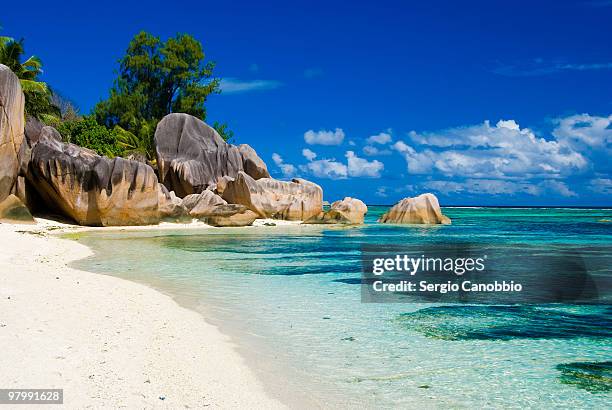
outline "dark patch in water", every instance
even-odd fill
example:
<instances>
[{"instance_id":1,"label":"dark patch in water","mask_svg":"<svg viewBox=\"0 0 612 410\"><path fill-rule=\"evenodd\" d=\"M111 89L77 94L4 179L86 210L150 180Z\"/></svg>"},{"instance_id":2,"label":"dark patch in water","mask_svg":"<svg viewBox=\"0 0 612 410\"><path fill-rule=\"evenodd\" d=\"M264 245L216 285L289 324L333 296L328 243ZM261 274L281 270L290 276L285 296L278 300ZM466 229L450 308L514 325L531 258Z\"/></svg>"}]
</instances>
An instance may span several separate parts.
<instances>
[{"instance_id":1,"label":"dark patch in water","mask_svg":"<svg viewBox=\"0 0 612 410\"><path fill-rule=\"evenodd\" d=\"M559 381L565 384L572 385L578 388L586 390L592 393L599 393L612 391L612 362L609 361L605 362L581 362L565 363L555 366L562 373L559 377Z\"/></svg>"},{"instance_id":2,"label":"dark patch in water","mask_svg":"<svg viewBox=\"0 0 612 410\"><path fill-rule=\"evenodd\" d=\"M612 306L568 306L564 307L518 306L437 306L399 315L397 321L407 329L417 331L428 337L445 340L507 340L524 338L539 339L563 339L584 337L601 338L612 337Z\"/></svg>"}]
</instances>

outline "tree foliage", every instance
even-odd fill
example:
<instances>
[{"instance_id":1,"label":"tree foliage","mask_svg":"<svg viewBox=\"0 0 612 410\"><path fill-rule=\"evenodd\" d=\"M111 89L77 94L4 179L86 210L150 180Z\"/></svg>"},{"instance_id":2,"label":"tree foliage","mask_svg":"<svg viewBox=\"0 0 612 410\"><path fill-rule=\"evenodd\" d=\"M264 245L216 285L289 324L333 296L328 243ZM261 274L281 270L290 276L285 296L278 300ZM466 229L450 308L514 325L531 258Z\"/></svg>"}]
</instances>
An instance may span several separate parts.
<instances>
[{"instance_id":1,"label":"tree foliage","mask_svg":"<svg viewBox=\"0 0 612 410\"><path fill-rule=\"evenodd\" d=\"M105 155L109 157L119 156L124 154L124 149L119 142L121 138L119 130L111 129L97 123L93 116L87 116L71 120L63 121L57 117L51 117L47 116L45 119L46 123L56 128L61 135L63 140L80 146L91 149L101 155Z\"/></svg>"},{"instance_id":2,"label":"tree foliage","mask_svg":"<svg viewBox=\"0 0 612 410\"><path fill-rule=\"evenodd\" d=\"M187 34L180 34L165 41L146 32L140 32L130 42L126 54L120 61L119 73L110 92L109 98L97 104L94 110L98 122L110 128L118 125L135 135L152 139L156 124L164 116L172 112L184 112L205 120L206 114L205 102L210 94L219 92L219 80L212 77L213 73L214 63L205 61L205 56L201 43Z\"/></svg>"},{"instance_id":3,"label":"tree foliage","mask_svg":"<svg viewBox=\"0 0 612 410\"><path fill-rule=\"evenodd\" d=\"M42 73L42 62L38 57L32 56L23 61L24 49L24 39L16 40L10 37L0 36L0 63L5 65L11 69L20 80L22 90L25 97L25 110L27 114L39 118L44 114L48 114L59 115L59 110L51 101L51 92L46 83L38 80L38 76Z\"/></svg>"}]
</instances>

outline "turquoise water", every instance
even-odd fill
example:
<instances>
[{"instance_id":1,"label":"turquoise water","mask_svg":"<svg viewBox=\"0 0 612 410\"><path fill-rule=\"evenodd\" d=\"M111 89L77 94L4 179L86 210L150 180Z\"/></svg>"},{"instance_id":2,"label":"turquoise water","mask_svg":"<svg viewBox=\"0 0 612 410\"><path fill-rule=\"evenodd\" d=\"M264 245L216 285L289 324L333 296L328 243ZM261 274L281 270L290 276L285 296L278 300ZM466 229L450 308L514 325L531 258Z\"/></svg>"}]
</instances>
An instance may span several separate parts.
<instances>
[{"instance_id":1,"label":"turquoise water","mask_svg":"<svg viewBox=\"0 0 612 410\"><path fill-rule=\"evenodd\" d=\"M371 207L363 227L308 226L225 228L179 231L114 231L85 233L78 239L96 250L95 256L75 263L77 268L106 273L147 283L175 297L180 302L205 313L206 317L239 341L240 349L266 382L269 389L293 404L312 402L324 406L389 408L419 406L431 408L608 408L612 398L612 309L606 305L490 306L440 305L420 303L362 303L360 290L361 250L362 245L451 243L455 241L485 243L489 246L531 247L551 254L568 247L586 253L589 267L599 276L612 277L610 248L612 232L612 210L550 209L449 208L443 210L454 222L449 226L389 226L374 223L386 207Z\"/></svg>"}]
</instances>

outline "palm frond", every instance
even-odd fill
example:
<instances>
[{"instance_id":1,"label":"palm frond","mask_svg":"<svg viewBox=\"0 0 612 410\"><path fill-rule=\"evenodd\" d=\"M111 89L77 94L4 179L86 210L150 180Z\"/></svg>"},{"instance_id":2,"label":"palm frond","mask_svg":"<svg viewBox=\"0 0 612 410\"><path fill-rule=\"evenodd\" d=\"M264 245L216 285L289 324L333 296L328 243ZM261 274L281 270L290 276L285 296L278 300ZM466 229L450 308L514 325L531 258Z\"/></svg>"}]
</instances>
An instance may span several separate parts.
<instances>
[{"instance_id":1,"label":"palm frond","mask_svg":"<svg viewBox=\"0 0 612 410\"><path fill-rule=\"evenodd\" d=\"M20 81L22 89L25 93L36 93L47 94L49 91L48 87L46 83L32 80L25 79L21 79Z\"/></svg>"}]
</instances>

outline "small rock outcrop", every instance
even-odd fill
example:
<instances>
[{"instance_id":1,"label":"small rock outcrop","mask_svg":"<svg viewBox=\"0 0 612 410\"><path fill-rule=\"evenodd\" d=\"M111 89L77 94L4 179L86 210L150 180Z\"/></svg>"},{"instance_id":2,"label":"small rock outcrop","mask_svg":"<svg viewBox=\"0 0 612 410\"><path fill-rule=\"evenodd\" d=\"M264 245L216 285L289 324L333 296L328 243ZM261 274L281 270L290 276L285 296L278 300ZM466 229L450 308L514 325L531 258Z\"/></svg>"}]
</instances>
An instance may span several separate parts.
<instances>
[{"instance_id":1,"label":"small rock outcrop","mask_svg":"<svg viewBox=\"0 0 612 410\"><path fill-rule=\"evenodd\" d=\"M395 205L379 219L379 222L384 223L409 224L450 224L451 220L446 216L442 214L438 200L434 194L426 193L413 198L404 198Z\"/></svg>"},{"instance_id":2,"label":"small rock outcrop","mask_svg":"<svg viewBox=\"0 0 612 410\"><path fill-rule=\"evenodd\" d=\"M199 194L193 194L189 195L183 199L183 203L192 218L197 218L213 226L244 226L252 224L258 215L253 212L248 210L246 206L238 204L229 204L218 195L209 190L206 190Z\"/></svg>"},{"instance_id":3,"label":"small rock outcrop","mask_svg":"<svg viewBox=\"0 0 612 410\"><path fill-rule=\"evenodd\" d=\"M234 180L226 180L222 198L230 203L243 205L263 218L271 218L289 220L306 220L322 212L322 189L317 184L301 179L294 179L290 182L286 181L280 181L270 178L263 178L256 180L244 172L239 172Z\"/></svg>"},{"instance_id":4,"label":"small rock outcrop","mask_svg":"<svg viewBox=\"0 0 612 410\"><path fill-rule=\"evenodd\" d=\"M303 223L310 224L364 224L364 217L367 212L367 206L359 199L348 197L346 197L342 200L336 201L332 203L330 209L308 219Z\"/></svg>"},{"instance_id":5,"label":"small rock outcrop","mask_svg":"<svg viewBox=\"0 0 612 410\"><path fill-rule=\"evenodd\" d=\"M219 196L210 190L206 190L199 194L192 194L183 198L183 203L191 216L195 218L202 218L207 217L213 214L216 207L220 205L225 205L228 203Z\"/></svg>"},{"instance_id":6,"label":"small rock outcrop","mask_svg":"<svg viewBox=\"0 0 612 410\"><path fill-rule=\"evenodd\" d=\"M233 227L250 226L257 219L258 215L254 212L247 209L245 209L240 212L237 212L231 215L223 216L225 215L218 215L212 216L207 218L206 222L210 225L218 227Z\"/></svg>"},{"instance_id":7,"label":"small rock outcrop","mask_svg":"<svg viewBox=\"0 0 612 410\"><path fill-rule=\"evenodd\" d=\"M25 126L25 136L30 146L35 145L38 141L40 137L43 128L45 124L36 118L28 115L26 119Z\"/></svg>"},{"instance_id":8,"label":"small rock outcrop","mask_svg":"<svg viewBox=\"0 0 612 410\"><path fill-rule=\"evenodd\" d=\"M218 179L224 176L234 177L242 170L255 179L269 177L266 165L251 147L244 144L239 147L226 143L214 129L202 121L188 114L173 113L164 117L158 124L155 135L156 154L160 180L168 189L176 192L177 196L184 197L190 194L200 193L209 188L214 188Z\"/></svg>"},{"instance_id":9,"label":"small rock outcrop","mask_svg":"<svg viewBox=\"0 0 612 410\"><path fill-rule=\"evenodd\" d=\"M38 194L46 204L82 225L99 226L124 225L141 225L158 223L160 217L159 208L160 190L156 175L151 167L145 164L120 158L101 157L91 150L58 141L53 136L54 132L44 135L45 126L39 141L33 148L27 178Z\"/></svg>"},{"instance_id":10,"label":"small rock outcrop","mask_svg":"<svg viewBox=\"0 0 612 410\"><path fill-rule=\"evenodd\" d=\"M24 131L25 124L24 111L25 99L18 77L7 67L0 63L0 201L5 200L13 191L23 161L23 157L27 147L25 140Z\"/></svg>"},{"instance_id":11,"label":"small rock outcrop","mask_svg":"<svg viewBox=\"0 0 612 410\"><path fill-rule=\"evenodd\" d=\"M35 222L31 214L28 209L18 197L12 194L11 194L6 198L0 202L0 221L4 222L15 223L33 223Z\"/></svg>"},{"instance_id":12,"label":"small rock outcrop","mask_svg":"<svg viewBox=\"0 0 612 410\"><path fill-rule=\"evenodd\" d=\"M171 222L187 222L190 218L188 210L184 205L182 199L177 197L173 191L168 191L164 185L158 184L159 189L158 200L158 207L160 220Z\"/></svg>"}]
</instances>

